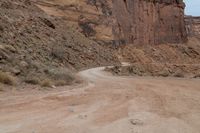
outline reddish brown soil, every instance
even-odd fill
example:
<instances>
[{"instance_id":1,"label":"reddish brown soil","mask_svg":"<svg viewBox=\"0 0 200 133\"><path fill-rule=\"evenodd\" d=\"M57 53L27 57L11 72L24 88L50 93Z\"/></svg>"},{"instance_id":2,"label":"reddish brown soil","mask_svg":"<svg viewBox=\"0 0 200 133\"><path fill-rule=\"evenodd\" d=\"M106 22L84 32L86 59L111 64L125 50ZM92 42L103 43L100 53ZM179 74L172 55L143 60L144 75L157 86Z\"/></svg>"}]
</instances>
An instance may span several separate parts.
<instances>
[{"instance_id":1,"label":"reddish brown soil","mask_svg":"<svg viewBox=\"0 0 200 133\"><path fill-rule=\"evenodd\" d=\"M48 91L36 91L10 92L0 94L0 132L5 133L67 133L147 133L199 133L200 129L200 84L199 80L189 79L163 78L147 78L114 77L101 71L104 68L96 68L81 72L80 74L88 81L88 85L68 87L65 87L58 90Z\"/></svg>"}]
</instances>

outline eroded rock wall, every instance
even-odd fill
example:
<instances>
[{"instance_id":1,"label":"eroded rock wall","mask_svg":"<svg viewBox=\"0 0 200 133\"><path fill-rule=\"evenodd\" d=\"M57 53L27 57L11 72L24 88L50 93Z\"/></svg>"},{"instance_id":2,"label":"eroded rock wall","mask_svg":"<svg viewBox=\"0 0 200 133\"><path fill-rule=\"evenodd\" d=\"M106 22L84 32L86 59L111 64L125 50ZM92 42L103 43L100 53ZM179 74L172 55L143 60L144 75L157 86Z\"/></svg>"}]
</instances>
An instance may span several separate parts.
<instances>
[{"instance_id":1,"label":"eroded rock wall","mask_svg":"<svg viewBox=\"0 0 200 133\"><path fill-rule=\"evenodd\" d=\"M200 37L200 17L186 16L185 15L186 28L188 36L193 37Z\"/></svg>"},{"instance_id":2,"label":"eroded rock wall","mask_svg":"<svg viewBox=\"0 0 200 133\"><path fill-rule=\"evenodd\" d=\"M87 37L99 41L110 42L116 44L138 44L147 45L151 44L172 43L179 43L187 41L184 19L184 8L185 6L182 0L63 0L34 0L40 8L41 8L51 15L62 17L64 19L69 23L70 22L81 32Z\"/></svg>"},{"instance_id":3,"label":"eroded rock wall","mask_svg":"<svg viewBox=\"0 0 200 133\"><path fill-rule=\"evenodd\" d=\"M78 31L82 33L88 38L93 39L97 41L111 42L114 38L112 32L113 19L112 12L112 0L33 0L36 4L39 7L47 13L54 16L59 17L65 20L67 24L71 24L73 28L77 29Z\"/></svg>"},{"instance_id":4,"label":"eroded rock wall","mask_svg":"<svg viewBox=\"0 0 200 133\"><path fill-rule=\"evenodd\" d=\"M149 44L173 43L181 43L187 41L184 19L184 10L185 6L182 0L113 0L113 14L115 15L116 21L115 25L113 28L113 32L118 43L144 44L144 45Z\"/></svg>"}]
</instances>

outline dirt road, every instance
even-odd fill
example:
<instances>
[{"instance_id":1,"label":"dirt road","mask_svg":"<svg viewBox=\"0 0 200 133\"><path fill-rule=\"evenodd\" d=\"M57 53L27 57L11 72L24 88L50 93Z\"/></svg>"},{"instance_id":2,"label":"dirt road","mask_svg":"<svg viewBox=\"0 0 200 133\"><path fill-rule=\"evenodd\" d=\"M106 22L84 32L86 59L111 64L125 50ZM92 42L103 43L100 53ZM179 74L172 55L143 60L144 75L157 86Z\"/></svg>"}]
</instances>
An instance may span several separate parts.
<instances>
[{"instance_id":1,"label":"dirt road","mask_svg":"<svg viewBox=\"0 0 200 133\"><path fill-rule=\"evenodd\" d=\"M81 72L82 77L88 81L88 85L82 85L63 88L59 90L47 91L32 91L5 93L0 94L0 133L200 133L200 80L190 79L155 78L147 77L143 78L139 77L114 77L100 70L104 68L94 68Z\"/></svg>"}]
</instances>

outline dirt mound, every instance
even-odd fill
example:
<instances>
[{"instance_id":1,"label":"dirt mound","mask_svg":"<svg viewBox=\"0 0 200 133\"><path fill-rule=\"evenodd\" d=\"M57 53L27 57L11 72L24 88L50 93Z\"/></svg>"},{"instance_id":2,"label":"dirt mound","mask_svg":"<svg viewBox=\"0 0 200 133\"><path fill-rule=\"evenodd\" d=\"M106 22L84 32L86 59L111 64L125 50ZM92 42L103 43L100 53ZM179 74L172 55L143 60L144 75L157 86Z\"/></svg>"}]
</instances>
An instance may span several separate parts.
<instances>
[{"instance_id":1,"label":"dirt mound","mask_svg":"<svg viewBox=\"0 0 200 133\"><path fill-rule=\"evenodd\" d=\"M0 3L0 71L8 72L15 76L21 77L23 79L28 79L32 77L43 78L47 75L47 71L56 70L62 70L67 68L71 70L67 70L65 71L77 70L97 66L104 65L108 65L118 63L117 58L112 55L114 55L109 48L106 48L88 39L80 33L76 31L71 27L67 25L66 21L65 21L60 18L50 16L36 6L28 0L1 0Z\"/></svg>"}]
</instances>

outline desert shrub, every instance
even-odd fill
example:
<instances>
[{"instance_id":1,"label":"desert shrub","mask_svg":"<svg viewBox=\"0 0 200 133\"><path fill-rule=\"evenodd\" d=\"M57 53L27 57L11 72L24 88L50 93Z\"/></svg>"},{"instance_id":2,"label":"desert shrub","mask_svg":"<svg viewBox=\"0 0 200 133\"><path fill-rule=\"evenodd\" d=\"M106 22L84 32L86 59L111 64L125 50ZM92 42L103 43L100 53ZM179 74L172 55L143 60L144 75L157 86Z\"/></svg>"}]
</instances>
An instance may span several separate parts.
<instances>
[{"instance_id":1,"label":"desert shrub","mask_svg":"<svg viewBox=\"0 0 200 133\"><path fill-rule=\"evenodd\" d=\"M168 70L164 70L166 69L163 70L158 73L158 76L164 77L168 77L170 75Z\"/></svg>"},{"instance_id":2,"label":"desert shrub","mask_svg":"<svg viewBox=\"0 0 200 133\"><path fill-rule=\"evenodd\" d=\"M27 78L23 81L26 83L30 84L35 85L39 84L39 79L38 79L34 77L32 78Z\"/></svg>"},{"instance_id":3,"label":"desert shrub","mask_svg":"<svg viewBox=\"0 0 200 133\"><path fill-rule=\"evenodd\" d=\"M1 83L9 85L15 85L16 84L15 79L14 77L7 73L0 71L0 83Z\"/></svg>"},{"instance_id":4,"label":"desert shrub","mask_svg":"<svg viewBox=\"0 0 200 133\"><path fill-rule=\"evenodd\" d=\"M42 87L52 87L52 81L48 79L43 80L40 84L41 86Z\"/></svg>"},{"instance_id":5,"label":"desert shrub","mask_svg":"<svg viewBox=\"0 0 200 133\"><path fill-rule=\"evenodd\" d=\"M134 66L128 66L127 69L128 73L132 74L136 74L140 76L142 76L142 72L144 71L140 66L136 66L132 65Z\"/></svg>"},{"instance_id":6,"label":"desert shrub","mask_svg":"<svg viewBox=\"0 0 200 133\"><path fill-rule=\"evenodd\" d=\"M48 77L54 81L56 83L54 84L59 86L64 85L68 85L72 84L72 83L75 79L75 78L74 74L67 69L65 68L59 68L61 69L56 68L54 69L46 69L45 72L48 76Z\"/></svg>"},{"instance_id":7,"label":"desert shrub","mask_svg":"<svg viewBox=\"0 0 200 133\"><path fill-rule=\"evenodd\" d=\"M62 80L57 80L59 81L55 81L55 86L63 86L68 85L66 81Z\"/></svg>"},{"instance_id":8,"label":"desert shrub","mask_svg":"<svg viewBox=\"0 0 200 133\"><path fill-rule=\"evenodd\" d=\"M145 75L145 68L143 68L143 66L136 64L132 64L134 65L123 67L124 68L125 68L128 73L132 75L135 74L133 75L143 76L144 73Z\"/></svg>"},{"instance_id":9,"label":"desert shrub","mask_svg":"<svg viewBox=\"0 0 200 133\"><path fill-rule=\"evenodd\" d=\"M184 72L178 71L176 72L175 72L173 76L176 77L181 78L185 77L183 73Z\"/></svg>"},{"instance_id":10,"label":"desert shrub","mask_svg":"<svg viewBox=\"0 0 200 133\"><path fill-rule=\"evenodd\" d=\"M193 77L196 78L200 78L200 74L197 74Z\"/></svg>"},{"instance_id":11,"label":"desert shrub","mask_svg":"<svg viewBox=\"0 0 200 133\"><path fill-rule=\"evenodd\" d=\"M122 68L122 66L115 66L112 68L111 69L114 73L119 74L121 72Z\"/></svg>"},{"instance_id":12,"label":"desert shrub","mask_svg":"<svg viewBox=\"0 0 200 133\"><path fill-rule=\"evenodd\" d=\"M129 73L134 73L135 75L136 71L135 73L135 68L131 66L130 66L127 68Z\"/></svg>"}]
</instances>

